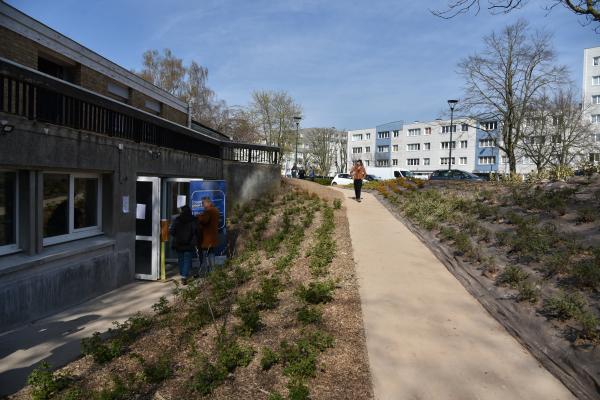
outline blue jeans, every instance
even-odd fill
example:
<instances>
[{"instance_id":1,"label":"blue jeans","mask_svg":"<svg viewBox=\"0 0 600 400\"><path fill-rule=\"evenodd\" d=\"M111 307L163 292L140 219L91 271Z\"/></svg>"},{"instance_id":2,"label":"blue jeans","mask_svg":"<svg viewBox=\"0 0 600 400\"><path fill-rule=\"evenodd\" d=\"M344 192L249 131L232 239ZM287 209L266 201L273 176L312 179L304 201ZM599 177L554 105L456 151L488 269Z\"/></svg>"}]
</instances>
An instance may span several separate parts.
<instances>
[{"instance_id":1,"label":"blue jeans","mask_svg":"<svg viewBox=\"0 0 600 400\"><path fill-rule=\"evenodd\" d=\"M214 252L213 248L202 248L200 252L201 261L200 262L200 269L201 273L206 274L210 273L214 266Z\"/></svg>"},{"instance_id":2,"label":"blue jeans","mask_svg":"<svg viewBox=\"0 0 600 400\"><path fill-rule=\"evenodd\" d=\"M187 279L189 276L192 263L193 253L192 251L185 251L181 252L177 251L178 259L178 264L181 277Z\"/></svg>"}]
</instances>

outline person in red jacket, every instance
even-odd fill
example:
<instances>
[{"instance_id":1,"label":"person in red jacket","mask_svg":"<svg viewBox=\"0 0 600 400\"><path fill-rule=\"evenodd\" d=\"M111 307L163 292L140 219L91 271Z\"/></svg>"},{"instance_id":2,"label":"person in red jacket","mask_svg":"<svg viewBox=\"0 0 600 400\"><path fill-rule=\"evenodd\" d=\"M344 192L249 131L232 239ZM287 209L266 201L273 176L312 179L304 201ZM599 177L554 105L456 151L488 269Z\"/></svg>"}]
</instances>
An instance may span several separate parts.
<instances>
[{"instance_id":1,"label":"person in red jacket","mask_svg":"<svg viewBox=\"0 0 600 400\"><path fill-rule=\"evenodd\" d=\"M201 270L207 273L211 271L214 266L214 250L219 244L218 231L220 215L218 210L213 204L209 197L204 197L202 200L204 211L197 216L198 230L201 234L198 246L200 250L201 262Z\"/></svg>"}]
</instances>

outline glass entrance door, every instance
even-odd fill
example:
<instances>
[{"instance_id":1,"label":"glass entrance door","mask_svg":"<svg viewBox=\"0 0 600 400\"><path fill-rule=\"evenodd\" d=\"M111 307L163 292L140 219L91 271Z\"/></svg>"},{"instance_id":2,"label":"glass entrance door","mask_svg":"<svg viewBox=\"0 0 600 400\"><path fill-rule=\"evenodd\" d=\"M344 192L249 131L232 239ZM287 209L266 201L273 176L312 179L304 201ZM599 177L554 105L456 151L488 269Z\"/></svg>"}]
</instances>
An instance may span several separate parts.
<instances>
[{"instance_id":1,"label":"glass entrance door","mask_svg":"<svg viewBox=\"0 0 600 400\"><path fill-rule=\"evenodd\" d=\"M160 249L160 178L156 177L138 177L136 184L136 230L135 253L135 275L137 279L154 280L159 279Z\"/></svg>"}]
</instances>

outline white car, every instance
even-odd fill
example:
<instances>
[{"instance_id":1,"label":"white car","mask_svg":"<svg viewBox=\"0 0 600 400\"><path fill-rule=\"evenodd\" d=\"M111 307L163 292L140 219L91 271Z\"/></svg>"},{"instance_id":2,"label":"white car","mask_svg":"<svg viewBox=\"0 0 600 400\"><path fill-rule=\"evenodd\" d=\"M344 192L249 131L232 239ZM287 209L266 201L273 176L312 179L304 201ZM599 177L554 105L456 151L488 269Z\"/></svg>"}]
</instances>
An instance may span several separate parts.
<instances>
[{"instance_id":1,"label":"white car","mask_svg":"<svg viewBox=\"0 0 600 400\"><path fill-rule=\"evenodd\" d=\"M331 185L348 185L353 184L353 180L350 174L346 173L338 173L340 174L336 174L331 183Z\"/></svg>"}]
</instances>

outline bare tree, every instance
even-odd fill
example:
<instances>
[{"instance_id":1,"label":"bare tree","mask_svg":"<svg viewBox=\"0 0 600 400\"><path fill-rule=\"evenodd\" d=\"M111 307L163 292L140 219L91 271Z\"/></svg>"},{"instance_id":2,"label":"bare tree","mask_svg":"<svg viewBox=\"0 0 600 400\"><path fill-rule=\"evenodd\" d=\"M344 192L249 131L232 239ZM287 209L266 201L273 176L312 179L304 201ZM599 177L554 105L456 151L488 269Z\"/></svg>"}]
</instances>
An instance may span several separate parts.
<instances>
[{"instance_id":1,"label":"bare tree","mask_svg":"<svg viewBox=\"0 0 600 400\"><path fill-rule=\"evenodd\" d=\"M338 131L338 141L339 163L337 173L341 173L346 172L348 159L348 139L345 131Z\"/></svg>"},{"instance_id":2,"label":"bare tree","mask_svg":"<svg viewBox=\"0 0 600 400\"><path fill-rule=\"evenodd\" d=\"M557 6L563 6L575 14L580 15L585 17L588 24L593 22L600 23L600 1L596 0L545 0L546 5L544 7L548 12ZM473 10L477 15L480 11L482 6L482 0L449 0L445 9L439 10L429 10L436 16L446 19L450 19ZM530 0L486 0L487 5L486 8L493 14L503 13L505 14L525 6Z\"/></svg>"},{"instance_id":3,"label":"bare tree","mask_svg":"<svg viewBox=\"0 0 600 400\"><path fill-rule=\"evenodd\" d=\"M592 139L593 132L591 121L586 116L586 109L580 105L574 92L570 90L557 92L553 99L551 109L552 113L553 155L550 162L555 167L566 167L571 165L578 160L583 160L594 146Z\"/></svg>"},{"instance_id":4,"label":"bare tree","mask_svg":"<svg viewBox=\"0 0 600 400\"><path fill-rule=\"evenodd\" d=\"M547 167L550 162L554 151L552 143L554 139L553 126L553 112L552 101L547 94L544 94L539 98L527 109L523 129L523 138L518 147L521 154L529 158L535 165L538 173Z\"/></svg>"},{"instance_id":5,"label":"bare tree","mask_svg":"<svg viewBox=\"0 0 600 400\"><path fill-rule=\"evenodd\" d=\"M164 49L162 55L156 50L149 50L143 53L143 68L139 75L146 80L168 92L178 97L184 96L186 83L185 78L187 71L183 64L183 60L174 56L170 49Z\"/></svg>"},{"instance_id":6,"label":"bare tree","mask_svg":"<svg viewBox=\"0 0 600 400\"><path fill-rule=\"evenodd\" d=\"M254 91L252 94L252 100L248 110L252 116L253 123L256 127L262 142L267 145L278 146L282 153L289 152L295 135L295 124L294 117L301 115L302 109L286 91ZM279 157L280 162L284 157Z\"/></svg>"},{"instance_id":7,"label":"bare tree","mask_svg":"<svg viewBox=\"0 0 600 400\"><path fill-rule=\"evenodd\" d=\"M308 155L316 167L317 172L323 176L328 175L336 159L336 152L338 144L338 132L333 128L313 128L304 131L304 140L308 147Z\"/></svg>"},{"instance_id":8,"label":"bare tree","mask_svg":"<svg viewBox=\"0 0 600 400\"><path fill-rule=\"evenodd\" d=\"M506 27L499 33L495 32L484 38L485 48L479 53L463 59L459 64L459 73L465 78L465 96L461 103L461 110L476 120L490 120L494 119L498 121L499 136L496 140L496 144L508 157L510 173L516 173L516 151L523 138L523 128L527 112L535 98L543 91L559 85L567 80L567 67L554 65L555 54L551 46L551 35L539 32L530 35L527 23L521 20Z\"/></svg>"}]
</instances>

